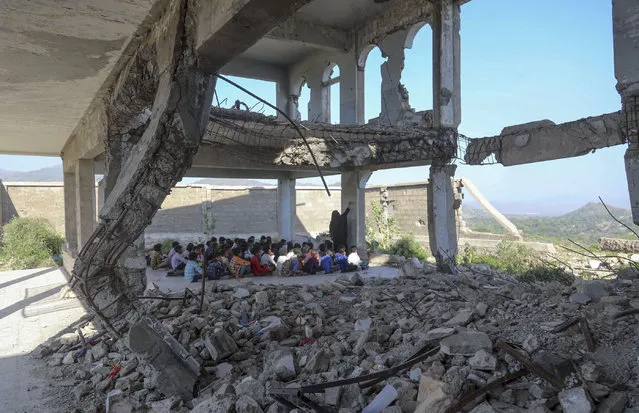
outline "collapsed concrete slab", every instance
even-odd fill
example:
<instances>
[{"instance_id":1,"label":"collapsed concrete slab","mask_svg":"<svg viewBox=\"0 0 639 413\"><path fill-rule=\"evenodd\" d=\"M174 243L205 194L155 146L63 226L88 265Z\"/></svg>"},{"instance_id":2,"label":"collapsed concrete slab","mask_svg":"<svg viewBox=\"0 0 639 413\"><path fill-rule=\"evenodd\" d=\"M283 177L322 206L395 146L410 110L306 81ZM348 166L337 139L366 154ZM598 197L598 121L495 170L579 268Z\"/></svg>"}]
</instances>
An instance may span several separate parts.
<instances>
[{"instance_id":1,"label":"collapsed concrete slab","mask_svg":"<svg viewBox=\"0 0 639 413\"><path fill-rule=\"evenodd\" d=\"M465 162L471 165L481 165L489 156L494 155L497 162L507 166L524 164L584 155L597 149L623 144L627 141L622 128L623 115L620 111L578 120L557 125L548 120L540 121L504 128L501 134L497 136L469 140L464 158Z\"/></svg>"},{"instance_id":2,"label":"collapsed concrete slab","mask_svg":"<svg viewBox=\"0 0 639 413\"><path fill-rule=\"evenodd\" d=\"M280 166L310 167L316 165L310 152L314 154L318 164L322 169L341 170L357 167L380 167L391 164L417 162L428 164L434 159L447 159L456 155L456 144L457 132L452 128L437 129L422 127L403 128L393 127L349 126L301 122L300 131L310 146L310 150L296 129L290 122L281 121L274 117L246 111L217 108L212 108L205 141L216 149L233 154L241 159Z\"/></svg>"}]
</instances>

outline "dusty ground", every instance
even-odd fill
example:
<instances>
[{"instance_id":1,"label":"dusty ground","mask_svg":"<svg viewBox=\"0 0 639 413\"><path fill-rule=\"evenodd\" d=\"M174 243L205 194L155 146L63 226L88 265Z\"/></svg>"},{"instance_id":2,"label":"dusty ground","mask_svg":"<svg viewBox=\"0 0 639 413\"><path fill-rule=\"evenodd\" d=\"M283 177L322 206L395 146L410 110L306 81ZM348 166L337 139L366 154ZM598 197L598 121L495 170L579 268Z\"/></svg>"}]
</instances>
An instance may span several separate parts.
<instances>
[{"instance_id":1,"label":"dusty ground","mask_svg":"<svg viewBox=\"0 0 639 413\"><path fill-rule=\"evenodd\" d=\"M29 358L29 352L35 347L82 317L85 313L77 299L63 297L66 280L62 272L57 267L31 270L0 272L0 411L8 413L36 412L63 412L62 406L56 407L61 392L65 394L64 383L58 382L58 387L52 387L42 374L42 362Z\"/></svg>"}]
</instances>

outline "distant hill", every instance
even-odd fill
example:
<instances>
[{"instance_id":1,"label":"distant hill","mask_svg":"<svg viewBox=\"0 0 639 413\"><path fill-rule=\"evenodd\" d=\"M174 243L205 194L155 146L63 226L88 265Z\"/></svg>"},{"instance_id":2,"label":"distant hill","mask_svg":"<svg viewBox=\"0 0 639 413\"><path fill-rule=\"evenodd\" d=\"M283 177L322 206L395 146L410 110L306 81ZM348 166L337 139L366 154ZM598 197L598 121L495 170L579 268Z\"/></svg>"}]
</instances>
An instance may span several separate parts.
<instances>
[{"instance_id":1,"label":"distant hill","mask_svg":"<svg viewBox=\"0 0 639 413\"><path fill-rule=\"evenodd\" d=\"M11 182L63 182L63 173L61 165L54 166L30 171L9 171L0 169L0 180Z\"/></svg>"},{"instance_id":2,"label":"distant hill","mask_svg":"<svg viewBox=\"0 0 639 413\"><path fill-rule=\"evenodd\" d=\"M636 238L634 234L612 219L600 203L589 203L569 213L558 216L536 216L506 215L524 235L525 239L537 239L550 241L571 239L578 242L593 244L601 237L627 238L631 239ZM469 228L477 232L505 233L504 229L482 209L464 207L463 212L463 218ZM614 216L631 227L639 229L633 224L630 210L609 206L608 207Z\"/></svg>"}]
</instances>

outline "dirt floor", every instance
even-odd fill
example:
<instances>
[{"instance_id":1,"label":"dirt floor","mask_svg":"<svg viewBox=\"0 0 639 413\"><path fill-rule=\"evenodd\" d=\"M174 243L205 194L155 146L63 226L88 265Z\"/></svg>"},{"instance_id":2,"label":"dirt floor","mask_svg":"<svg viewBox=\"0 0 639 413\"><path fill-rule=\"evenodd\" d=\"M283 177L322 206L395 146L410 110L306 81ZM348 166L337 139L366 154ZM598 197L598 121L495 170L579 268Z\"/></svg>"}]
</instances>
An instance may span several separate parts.
<instances>
[{"instance_id":1,"label":"dirt floor","mask_svg":"<svg viewBox=\"0 0 639 413\"><path fill-rule=\"evenodd\" d=\"M43 376L42 361L30 358L29 354L36 346L78 320L86 314L79 301L74 298L68 298L65 293L66 279L62 271L55 268L0 272L0 411L9 413L36 412L63 412L65 408L58 404L62 393L67 393L63 381L59 381L55 387L51 386L51 380ZM71 379L69 386L74 385Z\"/></svg>"}]
</instances>

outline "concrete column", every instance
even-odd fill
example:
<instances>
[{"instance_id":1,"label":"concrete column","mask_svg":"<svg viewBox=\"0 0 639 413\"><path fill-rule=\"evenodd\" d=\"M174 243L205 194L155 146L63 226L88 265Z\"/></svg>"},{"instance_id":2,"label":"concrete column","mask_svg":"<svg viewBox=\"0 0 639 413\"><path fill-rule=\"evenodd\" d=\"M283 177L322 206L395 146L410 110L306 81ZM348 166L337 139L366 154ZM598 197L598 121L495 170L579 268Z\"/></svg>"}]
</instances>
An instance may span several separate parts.
<instances>
[{"instance_id":1,"label":"concrete column","mask_svg":"<svg viewBox=\"0 0 639 413\"><path fill-rule=\"evenodd\" d=\"M457 127L461 121L460 104L460 52L459 45L460 13L459 5L452 0L440 0L435 3L435 8L433 12L433 70L434 118L435 126L444 127Z\"/></svg>"},{"instance_id":2,"label":"concrete column","mask_svg":"<svg viewBox=\"0 0 639 413\"><path fill-rule=\"evenodd\" d=\"M615 74L617 81L617 89L621 96L626 123L624 129L629 142L629 146L624 157L627 177L628 186L634 223L639 225L639 3L635 0L613 0L613 31Z\"/></svg>"},{"instance_id":3,"label":"concrete column","mask_svg":"<svg viewBox=\"0 0 639 413\"><path fill-rule=\"evenodd\" d=\"M65 237L66 239L67 249L71 252L77 251L78 245L77 220L76 215L76 176L75 172L65 172L63 176L64 188Z\"/></svg>"},{"instance_id":4,"label":"concrete column","mask_svg":"<svg viewBox=\"0 0 639 413\"><path fill-rule=\"evenodd\" d=\"M457 165L432 165L430 169L430 176L428 188L428 223L430 247L433 255L436 258L439 269L446 272L454 272L455 262L458 248L457 241L457 232L454 207L455 199L452 182L454 174Z\"/></svg>"},{"instance_id":5,"label":"concrete column","mask_svg":"<svg viewBox=\"0 0 639 413\"><path fill-rule=\"evenodd\" d=\"M356 171L342 173L341 178L341 201L342 213L350 205L350 211L347 217L347 238L348 244L347 248L354 246L358 247L360 255L366 256L366 242L365 237L366 233L365 220L365 190L366 184L373 172L365 170L358 170Z\"/></svg>"},{"instance_id":6,"label":"concrete column","mask_svg":"<svg viewBox=\"0 0 639 413\"><path fill-rule=\"evenodd\" d=\"M432 17L433 39L433 83L434 123L436 128L457 128L461 120L460 105L460 50L459 46L460 8L453 0L439 0L435 2ZM429 240L431 250L441 271L455 273L456 256L458 248L457 239L456 217L454 208L455 204L452 181L456 167L452 165L446 165L451 159L437 159L430 168L430 179L428 191Z\"/></svg>"},{"instance_id":7,"label":"concrete column","mask_svg":"<svg viewBox=\"0 0 639 413\"><path fill-rule=\"evenodd\" d=\"M324 100L326 99L326 94L322 85L322 79L321 74L315 74L307 79L307 83L311 93L308 109L308 121L311 121L327 123L329 122L330 112L327 113ZM330 108L330 94L328 98L329 103L328 107Z\"/></svg>"},{"instance_id":8,"label":"concrete column","mask_svg":"<svg viewBox=\"0 0 639 413\"><path fill-rule=\"evenodd\" d=\"M345 63L340 64L340 124L349 125L363 124L364 102L364 72L358 66L356 57L354 56Z\"/></svg>"},{"instance_id":9,"label":"concrete column","mask_svg":"<svg viewBox=\"0 0 639 413\"><path fill-rule=\"evenodd\" d=\"M295 189L296 179L278 179L277 196L278 228L278 233L280 237L288 241L292 241L295 235L296 219L296 191Z\"/></svg>"},{"instance_id":10,"label":"concrete column","mask_svg":"<svg viewBox=\"0 0 639 413\"><path fill-rule=\"evenodd\" d=\"M380 42L379 46L383 56L389 58L381 66L381 75L382 79L381 90L381 106L380 123L394 125L401 119L402 113L410 107L408 101L400 89L401 76L404 65L405 52L404 52L406 41L408 37L408 31L402 30L389 35Z\"/></svg>"},{"instance_id":11,"label":"concrete column","mask_svg":"<svg viewBox=\"0 0 639 413\"><path fill-rule=\"evenodd\" d=\"M77 246L80 251L93 232L94 216L94 190L95 180L93 166L93 160L80 159L76 162L75 169L75 192L76 214Z\"/></svg>"}]
</instances>

